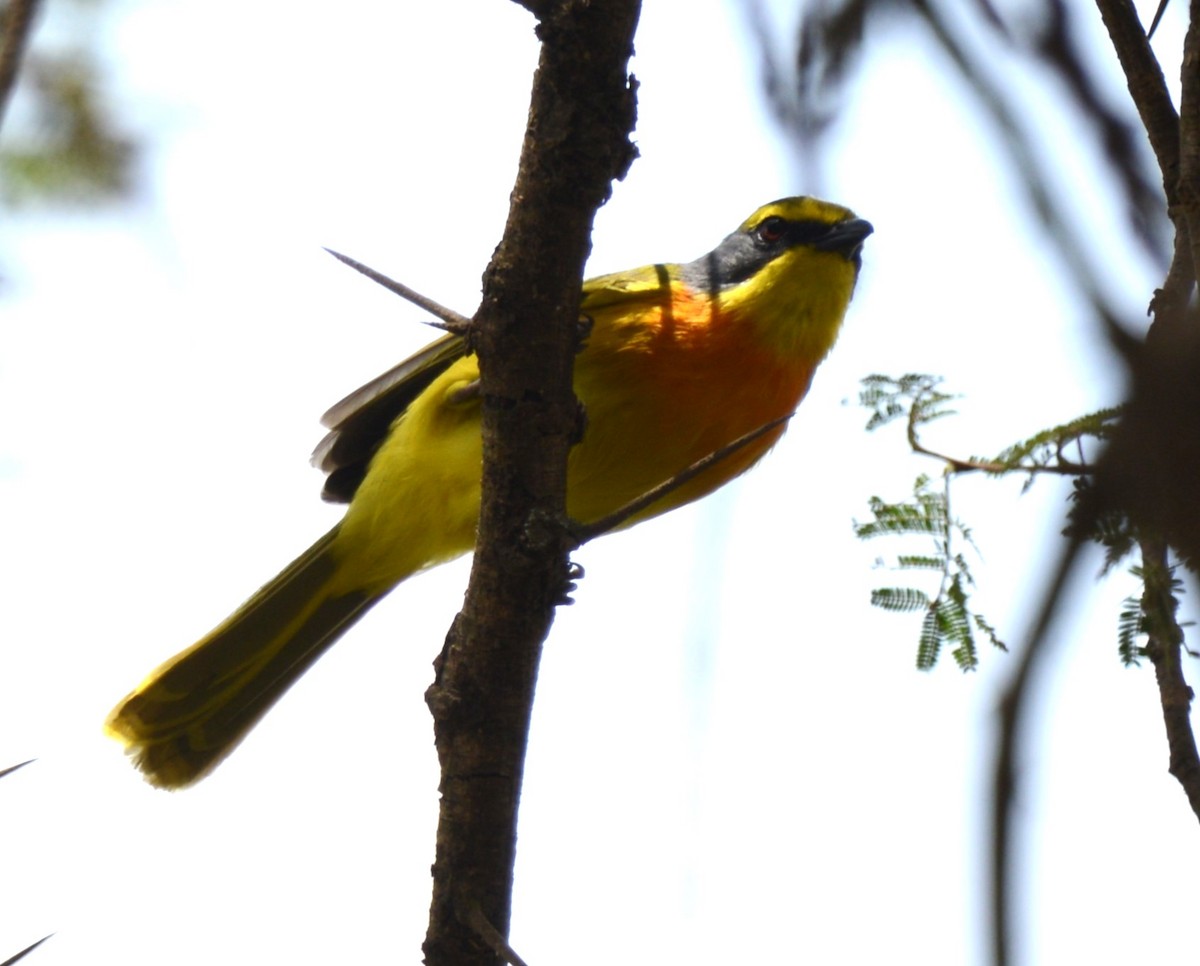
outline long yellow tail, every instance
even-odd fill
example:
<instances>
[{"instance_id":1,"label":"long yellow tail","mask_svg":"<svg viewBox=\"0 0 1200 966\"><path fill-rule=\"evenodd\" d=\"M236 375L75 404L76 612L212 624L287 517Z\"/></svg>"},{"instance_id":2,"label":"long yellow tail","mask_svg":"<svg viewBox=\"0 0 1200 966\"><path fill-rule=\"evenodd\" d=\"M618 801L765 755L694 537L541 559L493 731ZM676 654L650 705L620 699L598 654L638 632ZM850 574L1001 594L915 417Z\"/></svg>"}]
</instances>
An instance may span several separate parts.
<instances>
[{"instance_id":1,"label":"long yellow tail","mask_svg":"<svg viewBox=\"0 0 1200 966\"><path fill-rule=\"evenodd\" d=\"M382 596L359 592L335 595L329 590L338 566L330 550L338 531L336 526L206 637L155 670L135 691L117 706L105 725L108 732L123 741L152 785L169 788L184 787L204 776L240 742L253 725L344 631Z\"/></svg>"}]
</instances>

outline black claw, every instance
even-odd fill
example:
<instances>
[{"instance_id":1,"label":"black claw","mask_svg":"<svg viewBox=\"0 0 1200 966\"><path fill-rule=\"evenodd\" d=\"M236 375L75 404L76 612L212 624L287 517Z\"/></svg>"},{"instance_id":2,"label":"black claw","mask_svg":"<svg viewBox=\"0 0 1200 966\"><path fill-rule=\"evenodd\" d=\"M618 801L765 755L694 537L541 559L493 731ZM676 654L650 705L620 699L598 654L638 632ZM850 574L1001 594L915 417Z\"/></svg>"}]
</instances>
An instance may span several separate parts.
<instances>
[{"instance_id":1,"label":"black claw","mask_svg":"<svg viewBox=\"0 0 1200 966\"><path fill-rule=\"evenodd\" d=\"M577 581L583 578L585 574L584 567L572 561L568 561L564 577L564 582L556 601L556 605L563 606L573 605L574 601L571 595L578 589Z\"/></svg>"}]
</instances>

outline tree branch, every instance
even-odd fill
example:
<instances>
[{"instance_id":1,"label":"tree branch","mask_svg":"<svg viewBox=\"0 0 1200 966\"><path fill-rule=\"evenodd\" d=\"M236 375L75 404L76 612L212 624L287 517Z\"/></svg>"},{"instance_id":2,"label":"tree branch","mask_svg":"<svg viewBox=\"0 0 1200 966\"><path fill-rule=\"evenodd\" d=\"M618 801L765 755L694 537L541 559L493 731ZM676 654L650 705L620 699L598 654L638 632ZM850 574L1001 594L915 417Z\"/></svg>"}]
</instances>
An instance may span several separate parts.
<instances>
[{"instance_id":1,"label":"tree branch","mask_svg":"<svg viewBox=\"0 0 1200 966\"><path fill-rule=\"evenodd\" d=\"M4 9L0 46L0 124L2 124L24 57L34 19L40 0L9 0Z\"/></svg>"},{"instance_id":2,"label":"tree branch","mask_svg":"<svg viewBox=\"0 0 1200 966\"><path fill-rule=\"evenodd\" d=\"M1126 79L1128 90L1145 128L1161 172L1169 216L1175 225L1176 237L1174 256L1167 278L1151 306L1156 319L1171 316L1186 305L1197 277L1196 245L1200 244L1200 197L1194 181L1200 174L1200 123L1196 119L1200 97L1200 58L1197 54L1200 26L1193 2L1193 14L1184 49L1181 112L1176 111L1159 64L1131 0L1095 0Z\"/></svg>"},{"instance_id":3,"label":"tree branch","mask_svg":"<svg viewBox=\"0 0 1200 966\"><path fill-rule=\"evenodd\" d=\"M1178 603L1172 591L1166 544L1144 537L1141 541L1144 581L1142 611L1146 618L1147 643L1144 650L1154 666L1169 748L1169 771L1180 783L1196 816L1200 820L1200 760L1190 718L1193 693L1184 676L1181 662L1184 635L1176 616Z\"/></svg>"},{"instance_id":4,"label":"tree branch","mask_svg":"<svg viewBox=\"0 0 1200 966\"><path fill-rule=\"evenodd\" d=\"M1013 473L1027 473L1031 476L1042 474L1077 476L1092 472L1092 468L1084 463L1067 460L1062 454L1062 443L1057 448L1056 463L1017 463L956 457L930 448L921 442L918 430L920 408L914 404L909 410L906 430L907 440L913 453L929 457L944 463L950 473L957 474L980 472L996 475L1005 475Z\"/></svg>"},{"instance_id":5,"label":"tree branch","mask_svg":"<svg viewBox=\"0 0 1200 966\"><path fill-rule=\"evenodd\" d=\"M1163 73L1151 47L1134 6L1130 0L1095 0L1125 76L1130 95L1148 136L1162 175L1164 188L1169 206L1175 204L1179 165L1179 118L1171 99Z\"/></svg>"},{"instance_id":6,"label":"tree branch","mask_svg":"<svg viewBox=\"0 0 1200 966\"><path fill-rule=\"evenodd\" d=\"M1127 512L1139 527L1144 579L1142 605L1148 639L1145 651L1154 666L1169 748L1169 772L1179 781L1195 814L1200 818L1200 762L1189 716L1193 695L1181 668L1184 636L1178 623L1168 564L1168 546L1174 547L1192 570L1200 566L1200 519L1193 492L1200 461L1199 390L1196 383L1196 367L1200 362L1200 335L1196 310L1189 304L1200 264L1200 72L1200 0L1191 1L1191 19L1184 42L1180 112L1176 116L1160 70L1131 5L1125 0L1096 0L1162 169L1169 213L1176 227L1175 252L1167 278L1150 305L1156 319L1145 344L1130 359L1135 383L1126 421L1105 456L1100 482L1104 504Z\"/></svg>"},{"instance_id":7,"label":"tree branch","mask_svg":"<svg viewBox=\"0 0 1200 966\"><path fill-rule=\"evenodd\" d=\"M639 10L639 0L562 0L525 4L541 16L537 31L542 43L520 163L505 233L484 276L482 303L472 323L471 340L480 360L484 461L479 531L470 584L462 610L451 626L426 699L433 714L442 778L432 903L424 951L429 966L493 966L497 954L470 924L483 918L503 937L509 929L517 815L528 727L540 652L568 571L565 514L566 454L580 432L580 416L571 389L582 275L594 213L636 154L628 138L635 118L635 83L626 70Z\"/></svg>"},{"instance_id":8,"label":"tree branch","mask_svg":"<svg viewBox=\"0 0 1200 966\"><path fill-rule=\"evenodd\" d=\"M1192 0L1190 7L1190 23L1185 36L1181 72L1181 97L1179 131L1180 147L1178 179L1178 203L1181 214L1175 218L1178 231L1181 219L1186 225L1190 244L1191 278L1193 282L1200 277L1200 0Z\"/></svg>"}]
</instances>

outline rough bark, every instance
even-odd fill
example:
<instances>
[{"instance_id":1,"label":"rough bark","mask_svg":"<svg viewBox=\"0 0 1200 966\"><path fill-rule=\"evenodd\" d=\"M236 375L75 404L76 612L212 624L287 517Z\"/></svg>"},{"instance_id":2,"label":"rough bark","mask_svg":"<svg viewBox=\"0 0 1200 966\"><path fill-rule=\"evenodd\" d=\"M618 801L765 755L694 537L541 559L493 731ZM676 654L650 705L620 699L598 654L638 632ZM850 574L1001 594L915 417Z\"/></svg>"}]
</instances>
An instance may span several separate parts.
<instances>
[{"instance_id":1,"label":"rough bark","mask_svg":"<svg viewBox=\"0 0 1200 966\"><path fill-rule=\"evenodd\" d=\"M635 83L626 71L640 6L638 0L564 0L524 4L540 18L537 33L542 43L521 159L504 236L484 276L483 299L469 335L480 360L484 450L483 493L477 548L467 597L449 632L427 700L433 714L442 779L433 898L424 952L429 966L497 963L509 927L517 816L527 735L541 648L567 577L569 539L565 530L566 454L582 429L580 415L570 384L577 339L580 284L594 213L636 156L629 138L635 115Z\"/></svg>"}]
</instances>

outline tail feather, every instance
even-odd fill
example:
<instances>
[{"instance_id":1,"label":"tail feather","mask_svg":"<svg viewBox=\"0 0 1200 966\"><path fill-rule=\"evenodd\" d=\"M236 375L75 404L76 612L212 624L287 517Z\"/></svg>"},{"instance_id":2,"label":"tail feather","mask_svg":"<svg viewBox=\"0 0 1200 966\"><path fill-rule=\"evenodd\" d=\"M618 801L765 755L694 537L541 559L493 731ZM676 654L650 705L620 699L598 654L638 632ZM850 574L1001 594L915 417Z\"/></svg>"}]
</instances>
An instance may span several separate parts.
<instances>
[{"instance_id":1,"label":"tail feather","mask_svg":"<svg viewBox=\"0 0 1200 966\"><path fill-rule=\"evenodd\" d=\"M330 550L338 530L334 528L206 637L157 669L114 710L106 725L108 732L121 739L151 784L169 788L183 787L203 777L229 753L273 704L380 596L359 592L333 594L329 589L338 566Z\"/></svg>"}]
</instances>

